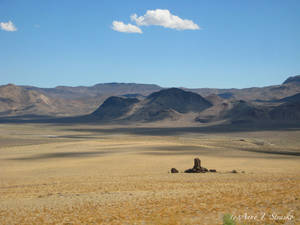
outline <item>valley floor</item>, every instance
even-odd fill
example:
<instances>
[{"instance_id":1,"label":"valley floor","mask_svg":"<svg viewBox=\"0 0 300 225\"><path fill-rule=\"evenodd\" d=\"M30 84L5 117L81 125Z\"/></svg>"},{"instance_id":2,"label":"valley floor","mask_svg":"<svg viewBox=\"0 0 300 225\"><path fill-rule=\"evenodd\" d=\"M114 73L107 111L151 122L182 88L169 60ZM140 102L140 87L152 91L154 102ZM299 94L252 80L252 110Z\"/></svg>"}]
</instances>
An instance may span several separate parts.
<instances>
[{"instance_id":1,"label":"valley floor","mask_svg":"<svg viewBox=\"0 0 300 225\"><path fill-rule=\"evenodd\" d=\"M222 224L223 215L228 213L236 217L236 224L300 224L300 129L287 129L243 131L220 129L211 130L199 128L180 128L172 127L164 129L153 126L146 127L138 126L127 127L91 125L16 124L0 124L0 224L146 224ZM209 169L216 169L218 173L190 174L181 173L175 174L168 173L173 166L181 172L193 166L194 157L200 157L203 166ZM230 173L234 168L239 173Z\"/></svg>"}]
</instances>

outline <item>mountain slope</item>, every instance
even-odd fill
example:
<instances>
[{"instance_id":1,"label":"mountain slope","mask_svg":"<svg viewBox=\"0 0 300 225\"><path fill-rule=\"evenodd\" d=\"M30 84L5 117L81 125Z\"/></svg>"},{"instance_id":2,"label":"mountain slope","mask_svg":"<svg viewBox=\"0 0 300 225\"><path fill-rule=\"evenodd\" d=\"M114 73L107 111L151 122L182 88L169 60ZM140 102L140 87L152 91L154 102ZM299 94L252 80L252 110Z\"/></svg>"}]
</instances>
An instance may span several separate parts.
<instances>
[{"instance_id":1,"label":"mountain slope","mask_svg":"<svg viewBox=\"0 0 300 225\"><path fill-rule=\"evenodd\" d=\"M169 88L171 89L162 90L158 92L153 93L147 97L147 107L150 108L158 110L167 109L171 108L172 109L176 111L181 113L194 112L198 112L211 106L212 106L212 104L204 98L198 94L192 92L186 91L176 88Z\"/></svg>"},{"instance_id":2,"label":"mountain slope","mask_svg":"<svg viewBox=\"0 0 300 225\"><path fill-rule=\"evenodd\" d=\"M180 118L184 114L191 112L199 112L213 105L208 101L199 95L195 93L189 92L179 89L175 88L171 88L152 93L145 99L140 101L135 98L129 98L111 97L106 100L92 115L101 120L110 120L121 119L131 121L155 121L167 119L176 120Z\"/></svg>"},{"instance_id":3,"label":"mountain slope","mask_svg":"<svg viewBox=\"0 0 300 225\"><path fill-rule=\"evenodd\" d=\"M104 102L97 110L92 113L93 116L100 120L113 120L118 119L123 116L130 111L134 104L138 103L140 101L136 98L125 98L113 96L114 97L110 97L106 100Z\"/></svg>"},{"instance_id":4,"label":"mountain slope","mask_svg":"<svg viewBox=\"0 0 300 225\"><path fill-rule=\"evenodd\" d=\"M7 84L9 85L0 86L0 113L3 114L17 115L26 113L27 114L38 114L52 112L56 111L55 107L52 106L53 100L50 98L44 95L32 90L27 90L21 87L11 84Z\"/></svg>"},{"instance_id":5,"label":"mountain slope","mask_svg":"<svg viewBox=\"0 0 300 225\"><path fill-rule=\"evenodd\" d=\"M289 103L285 103L279 106L278 106L270 111L270 116L272 120L281 121L291 121L300 120L300 104L295 102L287 102Z\"/></svg>"},{"instance_id":6,"label":"mountain slope","mask_svg":"<svg viewBox=\"0 0 300 225\"><path fill-rule=\"evenodd\" d=\"M270 117L274 120L282 120L287 121L287 120L291 121L296 120L300 120L300 93L298 93L298 94L284 98L278 101L283 103L279 105L270 111Z\"/></svg>"}]
</instances>

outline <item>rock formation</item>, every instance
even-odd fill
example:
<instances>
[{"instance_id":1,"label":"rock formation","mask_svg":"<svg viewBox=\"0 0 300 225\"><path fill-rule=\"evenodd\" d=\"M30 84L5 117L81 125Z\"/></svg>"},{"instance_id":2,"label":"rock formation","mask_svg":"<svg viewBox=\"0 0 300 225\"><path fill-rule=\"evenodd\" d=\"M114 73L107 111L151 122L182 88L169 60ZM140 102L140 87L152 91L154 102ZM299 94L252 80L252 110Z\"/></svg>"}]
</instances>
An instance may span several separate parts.
<instances>
[{"instance_id":1,"label":"rock formation","mask_svg":"<svg viewBox=\"0 0 300 225\"><path fill-rule=\"evenodd\" d=\"M187 173L203 173L208 172L208 169L203 167L201 167L201 162L199 158L195 158L194 160L194 164L193 168L185 170L184 172Z\"/></svg>"}]
</instances>

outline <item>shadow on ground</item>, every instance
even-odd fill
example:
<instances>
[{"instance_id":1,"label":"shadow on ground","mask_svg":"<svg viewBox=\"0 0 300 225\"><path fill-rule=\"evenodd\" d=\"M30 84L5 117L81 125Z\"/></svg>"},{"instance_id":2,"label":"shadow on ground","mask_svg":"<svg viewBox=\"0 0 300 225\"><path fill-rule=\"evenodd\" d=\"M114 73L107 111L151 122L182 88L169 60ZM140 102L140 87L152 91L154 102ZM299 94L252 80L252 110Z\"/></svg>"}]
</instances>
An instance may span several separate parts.
<instances>
[{"instance_id":1,"label":"shadow on ground","mask_svg":"<svg viewBox=\"0 0 300 225\"><path fill-rule=\"evenodd\" d=\"M8 158L10 160L32 160L49 159L66 158L83 157L98 156L110 153L112 152L104 152L106 151L98 152L94 152L96 151L91 152L85 151L87 152L61 152L57 153L39 154L28 157L24 157Z\"/></svg>"},{"instance_id":2,"label":"shadow on ground","mask_svg":"<svg viewBox=\"0 0 300 225\"><path fill-rule=\"evenodd\" d=\"M236 125L227 124L221 125L202 126L184 127L128 127L106 128L76 128L66 129L67 131L90 132L94 133L111 134L130 134L139 135L162 136L166 136L181 135L191 133L204 133L208 134L221 133L237 132L266 131L295 131L300 130L300 123L284 123L260 124L248 123L250 124Z\"/></svg>"},{"instance_id":3,"label":"shadow on ground","mask_svg":"<svg viewBox=\"0 0 300 225\"><path fill-rule=\"evenodd\" d=\"M263 150L247 149L243 148L221 149L216 149L206 148L199 146L194 146L185 145L181 146L160 146L152 147L148 149L145 150L147 151L141 151L141 154L152 155L163 155L161 156L168 155L200 155L198 154L210 156L235 157L241 157L241 156L240 152L257 153L264 153L260 156L257 154L247 154L248 157L255 158L278 158L294 156L300 156L300 152L282 151ZM266 157L266 155L267 154L270 156ZM273 155L272 157L269 155Z\"/></svg>"},{"instance_id":4,"label":"shadow on ground","mask_svg":"<svg viewBox=\"0 0 300 225\"><path fill-rule=\"evenodd\" d=\"M268 122L260 121L255 122L253 121L247 121L240 123L230 123L215 125L195 123L195 126L183 127L174 127L172 122L169 124L173 127L168 126L166 127L160 127L160 121L157 122L157 126L149 127L147 123L139 123L140 127L134 127L137 123L125 121L105 122L96 120L95 118L90 115L86 115L74 117L53 117L45 116L28 115L24 116L0 117L0 123L13 124L44 124L56 126L88 125L107 126L117 127L115 128L101 128L79 129L65 129L71 131L90 132L99 133L122 134L151 135L166 136L188 133L216 133L237 132L260 131L277 131L300 130L300 121L266 121Z\"/></svg>"}]
</instances>

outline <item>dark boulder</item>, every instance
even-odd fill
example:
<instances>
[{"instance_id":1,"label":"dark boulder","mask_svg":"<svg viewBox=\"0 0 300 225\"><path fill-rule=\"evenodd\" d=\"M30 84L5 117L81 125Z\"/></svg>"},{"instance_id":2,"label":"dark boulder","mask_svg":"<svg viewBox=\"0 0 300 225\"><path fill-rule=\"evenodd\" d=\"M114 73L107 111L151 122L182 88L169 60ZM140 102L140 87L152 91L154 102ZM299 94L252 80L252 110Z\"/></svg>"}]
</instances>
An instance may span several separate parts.
<instances>
[{"instance_id":1,"label":"dark boulder","mask_svg":"<svg viewBox=\"0 0 300 225\"><path fill-rule=\"evenodd\" d=\"M171 171L171 173L179 173L179 172L176 168L172 168Z\"/></svg>"}]
</instances>

